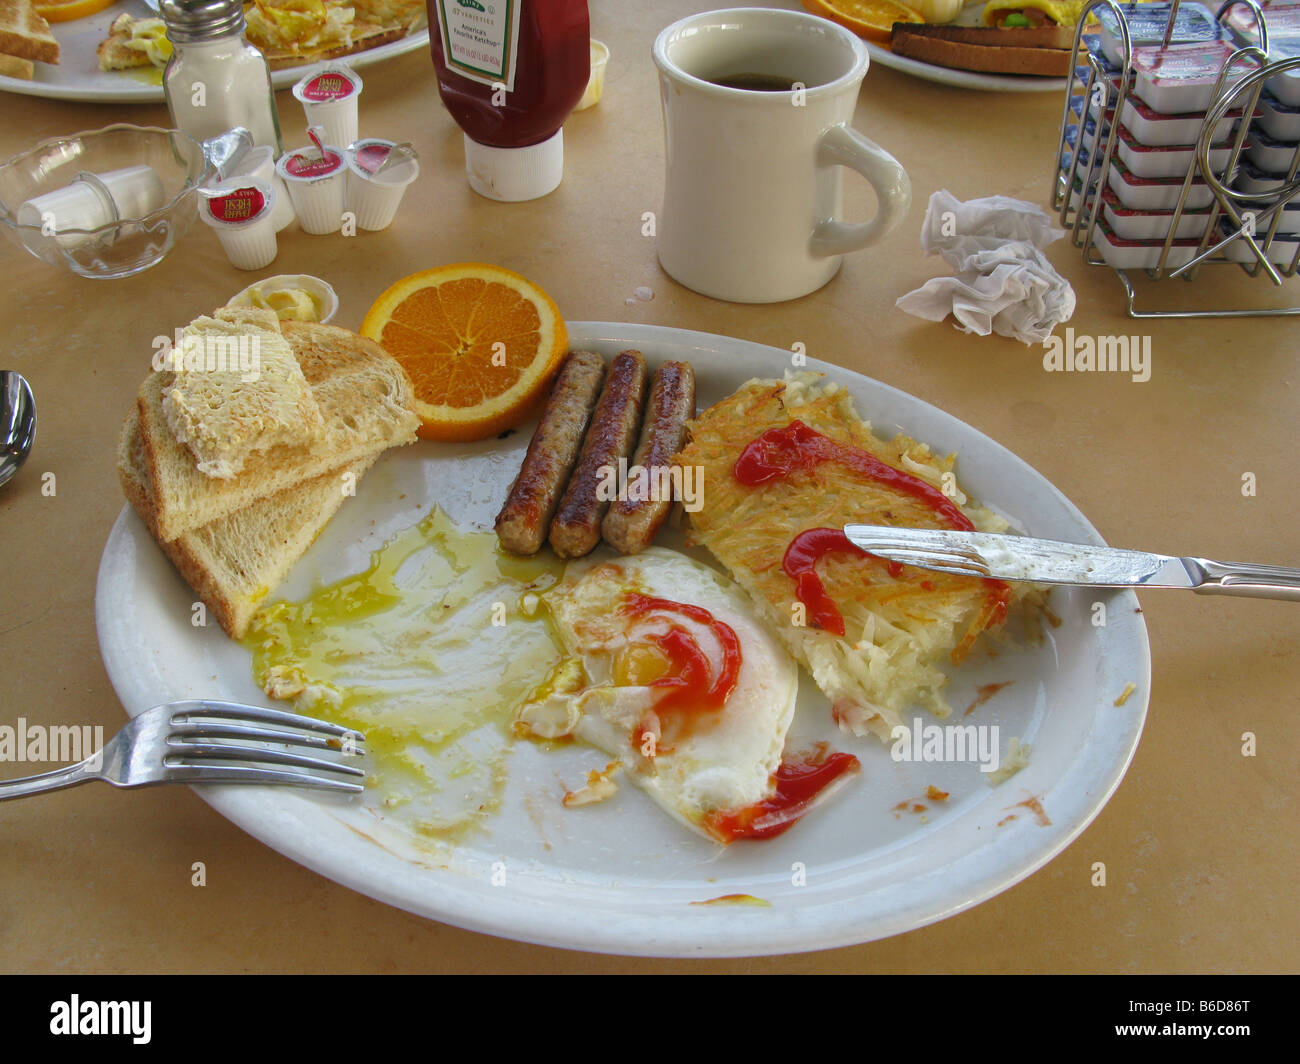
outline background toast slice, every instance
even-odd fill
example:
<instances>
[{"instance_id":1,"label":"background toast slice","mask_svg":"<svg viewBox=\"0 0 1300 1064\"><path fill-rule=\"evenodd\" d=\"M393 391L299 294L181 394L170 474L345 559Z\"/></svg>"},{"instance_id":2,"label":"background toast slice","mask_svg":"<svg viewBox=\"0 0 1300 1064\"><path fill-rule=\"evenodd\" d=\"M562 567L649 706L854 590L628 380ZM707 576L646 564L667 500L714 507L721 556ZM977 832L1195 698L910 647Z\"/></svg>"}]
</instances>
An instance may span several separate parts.
<instances>
[{"instance_id":1,"label":"background toast slice","mask_svg":"<svg viewBox=\"0 0 1300 1064\"><path fill-rule=\"evenodd\" d=\"M989 73L1065 77L1071 72L1071 51L1054 47L1016 46L1004 37L991 37L988 44L975 44L912 31L909 24L895 24L891 43L892 51L896 54L950 68ZM1002 35L1021 31L989 28L988 33ZM947 27L920 27L925 30L942 29ZM968 33L980 32L971 28Z\"/></svg>"},{"instance_id":2,"label":"background toast slice","mask_svg":"<svg viewBox=\"0 0 1300 1064\"><path fill-rule=\"evenodd\" d=\"M406 26L385 26L357 21L353 25L351 42L304 52L292 48L284 49L265 47L261 48L271 70L277 70L299 65L311 64L339 58L375 48L403 38L409 33Z\"/></svg>"},{"instance_id":3,"label":"background toast slice","mask_svg":"<svg viewBox=\"0 0 1300 1064\"><path fill-rule=\"evenodd\" d=\"M1059 25L1052 23L1030 27L969 26L953 24L941 24L895 23L892 30L895 35L904 33L912 36L932 38L963 44L996 47L1072 49L1075 25Z\"/></svg>"},{"instance_id":4,"label":"background toast slice","mask_svg":"<svg viewBox=\"0 0 1300 1064\"><path fill-rule=\"evenodd\" d=\"M60 47L47 22L35 9L31 0L0 0L0 52L21 58L48 63L59 63Z\"/></svg>"},{"instance_id":5,"label":"background toast slice","mask_svg":"<svg viewBox=\"0 0 1300 1064\"><path fill-rule=\"evenodd\" d=\"M159 542L164 552L231 638L242 638L255 611L284 579L339 508L345 496L343 474L350 471L357 481L382 453L376 451L337 470L287 488L209 524L190 531L169 542ZM137 412L133 410L124 424L119 444L118 473L125 496L157 540L154 502Z\"/></svg>"},{"instance_id":6,"label":"background toast slice","mask_svg":"<svg viewBox=\"0 0 1300 1064\"><path fill-rule=\"evenodd\" d=\"M131 47L130 43L133 38L133 26L145 20L132 17L129 13L122 13L116 17L110 26L109 35L97 46L96 53L100 69L104 71L124 70L154 65L144 49Z\"/></svg>"},{"instance_id":7,"label":"background toast slice","mask_svg":"<svg viewBox=\"0 0 1300 1064\"><path fill-rule=\"evenodd\" d=\"M34 65L31 60L5 54L0 54L0 75L8 76L26 80L33 80L35 71Z\"/></svg>"},{"instance_id":8,"label":"background toast slice","mask_svg":"<svg viewBox=\"0 0 1300 1064\"><path fill-rule=\"evenodd\" d=\"M420 420L414 412L412 386L403 368L374 342L343 329L314 323L284 322L283 329L320 408L325 423L319 439L310 445L282 444L250 456L238 477L217 481L199 472L189 449L171 435L160 402L168 373L151 373L141 387L137 402L141 438L149 480L153 488L156 534L164 543L244 508L258 500L392 446L413 442Z\"/></svg>"}]
</instances>

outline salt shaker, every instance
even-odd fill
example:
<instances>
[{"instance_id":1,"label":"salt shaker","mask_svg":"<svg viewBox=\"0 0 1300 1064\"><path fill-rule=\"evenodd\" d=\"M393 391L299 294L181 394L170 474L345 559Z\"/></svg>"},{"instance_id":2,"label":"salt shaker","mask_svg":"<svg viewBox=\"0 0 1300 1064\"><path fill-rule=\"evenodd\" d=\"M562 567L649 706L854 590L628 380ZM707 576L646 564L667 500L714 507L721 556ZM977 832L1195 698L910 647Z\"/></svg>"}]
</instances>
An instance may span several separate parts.
<instances>
[{"instance_id":1,"label":"salt shaker","mask_svg":"<svg viewBox=\"0 0 1300 1064\"><path fill-rule=\"evenodd\" d=\"M268 64L263 55L244 38L245 20L242 0L161 0L159 8L174 50L163 75L165 93L173 125L202 142L239 125L250 129L256 146L270 146L277 157L282 152L280 131Z\"/></svg>"}]
</instances>

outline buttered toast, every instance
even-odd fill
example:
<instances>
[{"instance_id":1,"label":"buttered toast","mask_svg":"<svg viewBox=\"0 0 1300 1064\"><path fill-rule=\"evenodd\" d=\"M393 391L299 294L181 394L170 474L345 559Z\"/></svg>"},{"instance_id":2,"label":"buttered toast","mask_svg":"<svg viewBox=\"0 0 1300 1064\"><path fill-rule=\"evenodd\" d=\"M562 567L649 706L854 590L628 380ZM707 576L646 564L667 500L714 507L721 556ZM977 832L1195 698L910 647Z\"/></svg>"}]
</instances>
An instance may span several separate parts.
<instances>
[{"instance_id":1,"label":"buttered toast","mask_svg":"<svg viewBox=\"0 0 1300 1064\"><path fill-rule=\"evenodd\" d=\"M223 481L199 473L190 450L172 436L162 407L163 391L170 383L168 372L152 372L140 388L137 405L145 468L154 491L156 536L166 543L285 489L341 468L387 447L414 442L419 419L414 412L412 387L404 370L374 342L343 329L313 323L283 322L283 330L322 414L323 426L317 439L309 444L282 444L249 456L238 476Z\"/></svg>"},{"instance_id":2,"label":"buttered toast","mask_svg":"<svg viewBox=\"0 0 1300 1064\"><path fill-rule=\"evenodd\" d=\"M253 615L269 593L279 585L336 512L351 489L382 452L378 450L341 468L285 489L167 542L157 535L155 502L139 426L138 411L132 410L124 423L119 444L118 473L125 496L187 583L211 611L225 632L232 638L242 638Z\"/></svg>"}]
</instances>

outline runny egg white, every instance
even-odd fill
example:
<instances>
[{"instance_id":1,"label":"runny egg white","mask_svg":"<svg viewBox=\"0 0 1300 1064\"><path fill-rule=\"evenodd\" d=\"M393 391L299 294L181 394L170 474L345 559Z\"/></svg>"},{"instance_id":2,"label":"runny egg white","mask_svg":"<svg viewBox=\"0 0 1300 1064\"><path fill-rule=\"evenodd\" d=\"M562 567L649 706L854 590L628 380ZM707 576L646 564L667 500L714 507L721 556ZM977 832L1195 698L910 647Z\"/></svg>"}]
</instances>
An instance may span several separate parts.
<instances>
[{"instance_id":1,"label":"runny egg white","mask_svg":"<svg viewBox=\"0 0 1300 1064\"><path fill-rule=\"evenodd\" d=\"M543 596L567 655L536 695L518 710L514 730L541 738L576 737L616 759L625 773L676 819L709 837L722 838L712 827L718 817L752 807L770 797L796 703L798 667L783 647L752 614L743 593L724 576L676 551L653 547L632 557L595 556L569 565L563 579Z\"/></svg>"}]
</instances>

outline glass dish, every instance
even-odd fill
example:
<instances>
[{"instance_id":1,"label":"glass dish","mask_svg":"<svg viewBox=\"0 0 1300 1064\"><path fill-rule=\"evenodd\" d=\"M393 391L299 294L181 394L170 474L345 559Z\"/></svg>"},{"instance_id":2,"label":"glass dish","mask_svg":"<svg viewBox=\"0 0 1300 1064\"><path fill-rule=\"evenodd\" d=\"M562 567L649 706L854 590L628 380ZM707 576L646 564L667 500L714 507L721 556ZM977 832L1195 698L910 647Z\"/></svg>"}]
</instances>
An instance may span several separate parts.
<instances>
[{"instance_id":1,"label":"glass dish","mask_svg":"<svg viewBox=\"0 0 1300 1064\"><path fill-rule=\"evenodd\" d=\"M43 261L87 278L106 279L129 276L160 263L196 219L195 190L211 171L204 145L180 130L117 124L102 129L47 139L0 163L0 222L8 239ZM63 228L56 233L41 225L19 223L16 216L23 202L67 186L83 173L103 173L139 165L150 165L163 183L163 205L142 217L123 217L91 229Z\"/></svg>"}]
</instances>

